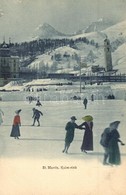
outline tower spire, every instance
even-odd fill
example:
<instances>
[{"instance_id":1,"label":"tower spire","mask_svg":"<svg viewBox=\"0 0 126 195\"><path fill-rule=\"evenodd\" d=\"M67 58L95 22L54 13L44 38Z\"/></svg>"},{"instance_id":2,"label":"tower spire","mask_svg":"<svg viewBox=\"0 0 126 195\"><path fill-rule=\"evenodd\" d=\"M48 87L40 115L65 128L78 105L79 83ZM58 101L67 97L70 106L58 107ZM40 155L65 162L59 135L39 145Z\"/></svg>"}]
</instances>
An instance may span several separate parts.
<instances>
[{"instance_id":1,"label":"tower spire","mask_svg":"<svg viewBox=\"0 0 126 195\"><path fill-rule=\"evenodd\" d=\"M11 38L9 36L9 44L11 44Z\"/></svg>"},{"instance_id":2,"label":"tower spire","mask_svg":"<svg viewBox=\"0 0 126 195\"><path fill-rule=\"evenodd\" d=\"M5 43L5 35L3 38L3 43Z\"/></svg>"},{"instance_id":3,"label":"tower spire","mask_svg":"<svg viewBox=\"0 0 126 195\"><path fill-rule=\"evenodd\" d=\"M112 66L112 60L111 49L111 45L109 40L106 35L106 39L104 41L104 49L105 61L106 71L112 71L113 67Z\"/></svg>"}]
</instances>

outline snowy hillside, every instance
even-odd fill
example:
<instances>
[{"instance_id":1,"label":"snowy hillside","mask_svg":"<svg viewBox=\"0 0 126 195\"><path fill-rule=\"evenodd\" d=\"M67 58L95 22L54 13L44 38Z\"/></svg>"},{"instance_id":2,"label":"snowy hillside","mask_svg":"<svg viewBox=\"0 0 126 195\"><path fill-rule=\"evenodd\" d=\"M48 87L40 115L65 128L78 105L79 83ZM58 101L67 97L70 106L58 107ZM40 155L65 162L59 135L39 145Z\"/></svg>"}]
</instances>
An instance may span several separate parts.
<instances>
[{"instance_id":1,"label":"snowy hillside","mask_svg":"<svg viewBox=\"0 0 126 195\"><path fill-rule=\"evenodd\" d=\"M71 67L73 71L73 67L77 64L75 59L74 58L75 56L79 54L78 50L71 48L68 46L63 46L65 47L60 47L50 52L48 52L45 54L38 56L28 67L31 69L43 71L45 66L46 69L48 65L48 72L52 72L54 67L54 71L56 72L60 70L63 70L60 72L65 72L63 71L66 67L68 70L67 72L71 71L69 70Z\"/></svg>"},{"instance_id":2,"label":"snowy hillside","mask_svg":"<svg viewBox=\"0 0 126 195\"><path fill-rule=\"evenodd\" d=\"M44 54L36 57L38 58L36 59L29 65L28 64L28 68L32 69L37 70L41 69L43 66L49 64L47 65L52 65L52 63L51 56L47 54Z\"/></svg>"},{"instance_id":3,"label":"snowy hillside","mask_svg":"<svg viewBox=\"0 0 126 195\"><path fill-rule=\"evenodd\" d=\"M102 18L98 20L99 21L94 22L88 26L86 30L85 29L85 33L93 32L94 31L95 32L103 30L113 25L113 22L111 21L106 20Z\"/></svg>"},{"instance_id":4,"label":"snowy hillside","mask_svg":"<svg viewBox=\"0 0 126 195\"><path fill-rule=\"evenodd\" d=\"M90 70L86 69L88 70L86 71L85 67L87 68L92 66L94 63L94 65L98 65L105 66L104 63L104 54L103 47L99 48L96 48L96 47L89 44L88 45L84 43L77 43L76 45L77 49L74 49L68 46L60 47L52 51L48 52L45 54L38 56L28 67L33 70L39 70L41 71L45 69L43 68L48 66L48 72L54 72L53 69L54 68L55 68L55 72L65 72L69 73L76 72L74 73L78 74L80 69L80 64L76 61L79 59L76 58L80 58L79 60L81 61L83 65L81 68L82 68L82 73L84 73Z\"/></svg>"},{"instance_id":5,"label":"snowy hillside","mask_svg":"<svg viewBox=\"0 0 126 195\"><path fill-rule=\"evenodd\" d=\"M113 27L110 27L103 31L102 32L106 34L111 41L111 42L115 40L120 38L121 40L121 38L125 40L123 41L126 41L126 20L124 21L123 21L117 24L112 26Z\"/></svg>"},{"instance_id":6,"label":"snowy hillside","mask_svg":"<svg viewBox=\"0 0 126 195\"><path fill-rule=\"evenodd\" d=\"M52 68L48 71L51 72L70 72L76 71L77 74L78 72L78 68L79 64L77 62L77 58L78 56L81 60L84 65L85 63L85 67L90 67L94 65L98 65L102 67L105 67L104 53L104 40L106 37L106 35L109 39L111 44L112 49L112 53L113 67L114 67L120 71L117 72L125 73L126 71L125 65L126 51L125 47L126 39L126 20L101 31L87 33L83 33L78 35L68 37L73 39L74 40L85 37L89 42L88 44L81 41L79 41L74 45L74 49L69 46L64 46L51 51L43 55L37 57L37 59L29 65L29 68L32 69L40 70L44 66ZM39 30L42 29L41 31L42 33L44 28L45 30L45 34L46 32L49 36L56 35L61 35L61 34L57 32L51 27L49 25L45 24L45 25L39 28ZM95 46L95 44L98 44L98 47ZM51 35L50 35L47 33L51 33ZM104 21L100 21L98 22L102 22ZM84 68L84 72L85 74L85 70Z\"/></svg>"},{"instance_id":7,"label":"snowy hillside","mask_svg":"<svg viewBox=\"0 0 126 195\"><path fill-rule=\"evenodd\" d=\"M119 72L124 73L126 73L126 43L122 44L124 45L119 46L117 50L114 52L113 57L113 64L116 66L114 67L119 69Z\"/></svg>"},{"instance_id":8,"label":"snowy hillside","mask_svg":"<svg viewBox=\"0 0 126 195\"><path fill-rule=\"evenodd\" d=\"M99 31L87 33L83 33L79 35L76 35L71 38L76 39L80 37L85 37L89 39L89 40L93 40L92 39L96 42L101 43L102 40L102 44L103 46L103 41L106 37L106 34L110 40L110 42L112 42L116 40L117 39L119 39L123 41L124 43L126 40L126 20L124 21L123 21L114 25L113 25L110 27L102 31Z\"/></svg>"}]
</instances>

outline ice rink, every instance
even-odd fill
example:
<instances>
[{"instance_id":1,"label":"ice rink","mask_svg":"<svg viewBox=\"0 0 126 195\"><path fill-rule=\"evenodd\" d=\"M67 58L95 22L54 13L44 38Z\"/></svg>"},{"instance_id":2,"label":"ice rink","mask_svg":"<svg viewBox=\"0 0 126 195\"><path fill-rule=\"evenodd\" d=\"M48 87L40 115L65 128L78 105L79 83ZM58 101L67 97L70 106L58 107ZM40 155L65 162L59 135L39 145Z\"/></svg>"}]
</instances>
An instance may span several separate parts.
<instances>
[{"instance_id":1,"label":"ice rink","mask_svg":"<svg viewBox=\"0 0 126 195\"><path fill-rule=\"evenodd\" d=\"M0 107L4 113L4 121L0 128L0 177L1 181L0 194L3 195L50 195L108 195L125 195L125 190L126 176L125 172L126 166L126 146L120 146L121 158L122 162L120 166L102 166L103 154L103 149L99 143L101 134L105 127L115 120L120 120L119 132L123 142L126 143L126 101L122 100L97 100L93 102L89 101L87 109L84 109L82 101L61 101L57 102L48 101L42 102L42 107L36 108L42 111L44 115L40 119L41 127L31 126L33 121L32 116L32 108L34 108L36 102L29 103L25 101L18 101L0 102ZM80 124L83 122L81 118L90 113L94 119L93 138L94 136L94 151L87 154L81 153L80 148L84 132L85 131L76 129L74 140L71 145L68 154L61 153L64 146L65 130L65 125L73 115L77 117L76 123ZM16 140L10 136L13 118L17 109L22 109L21 115L21 136L19 140Z\"/></svg>"}]
</instances>

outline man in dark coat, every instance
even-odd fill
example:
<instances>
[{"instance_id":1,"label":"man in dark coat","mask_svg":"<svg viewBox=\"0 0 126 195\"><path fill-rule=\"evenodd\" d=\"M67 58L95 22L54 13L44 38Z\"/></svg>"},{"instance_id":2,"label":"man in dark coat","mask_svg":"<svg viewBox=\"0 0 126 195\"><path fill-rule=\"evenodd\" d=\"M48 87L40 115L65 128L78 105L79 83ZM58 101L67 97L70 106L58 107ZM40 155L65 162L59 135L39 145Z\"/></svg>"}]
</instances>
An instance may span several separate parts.
<instances>
[{"instance_id":1,"label":"man in dark coat","mask_svg":"<svg viewBox=\"0 0 126 195\"><path fill-rule=\"evenodd\" d=\"M101 144L103 146L104 150L104 154L103 163L104 165L108 165L108 162L107 162L109 155L109 150L108 146L110 138L110 128L108 127L107 129L106 127L101 135L100 145Z\"/></svg>"},{"instance_id":2,"label":"man in dark coat","mask_svg":"<svg viewBox=\"0 0 126 195\"><path fill-rule=\"evenodd\" d=\"M39 119L41 115L42 115L44 114L40 111L34 108L33 109L33 117L31 118L34 118L33 125L31 126L34 126L36 121L38 122L38 126L40 126L40 124Z\"/></svg>"},{"instance_id":3,"label":"man in dark coat","mask_svg":"<svg viewBox=\"0 0 126 195\"><path fill-rule=\"evenodd\" d=\"M68 153L68 148L69 150L70 145L74 138L74 134L75 128L78 128L78 126L75 122L75 120L77 120L75 116L72 116L71 119L72 120L67 123L65 128L66 132L65 142L65 146L62 152L65 153L63 152Z\"/></svg>"},{"instance_id":4,"label":"man in dark coat","mask_svg":"<svg viewBox=\"0 0 126 195\"><path fill-rule=\"evenodd\" d=\"M83 102L85 109L87 108L87 104L88 102L87 98L84 98Z\"/></svg>"}]
</instances>

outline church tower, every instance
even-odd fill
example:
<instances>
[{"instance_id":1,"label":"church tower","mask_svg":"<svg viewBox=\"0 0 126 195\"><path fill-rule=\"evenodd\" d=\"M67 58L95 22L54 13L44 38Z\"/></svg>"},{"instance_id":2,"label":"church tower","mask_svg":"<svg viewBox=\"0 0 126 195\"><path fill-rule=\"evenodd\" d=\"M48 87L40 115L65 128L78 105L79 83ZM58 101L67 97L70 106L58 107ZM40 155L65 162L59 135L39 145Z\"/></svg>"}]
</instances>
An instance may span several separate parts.
<instances>
[{"instance_id":1,"label":"church tower","mask_svg":"<svg viewBox=\"0 0 126 195\"><path fill-rule=\"evenodd\" d=\"M109 39L106 37L106 39L104 41L104 49L105 63L105 67L106 71L112 71L113 67L112 66L112 60L111 51L111 47Z\"/></svg>"}]
</instances>

